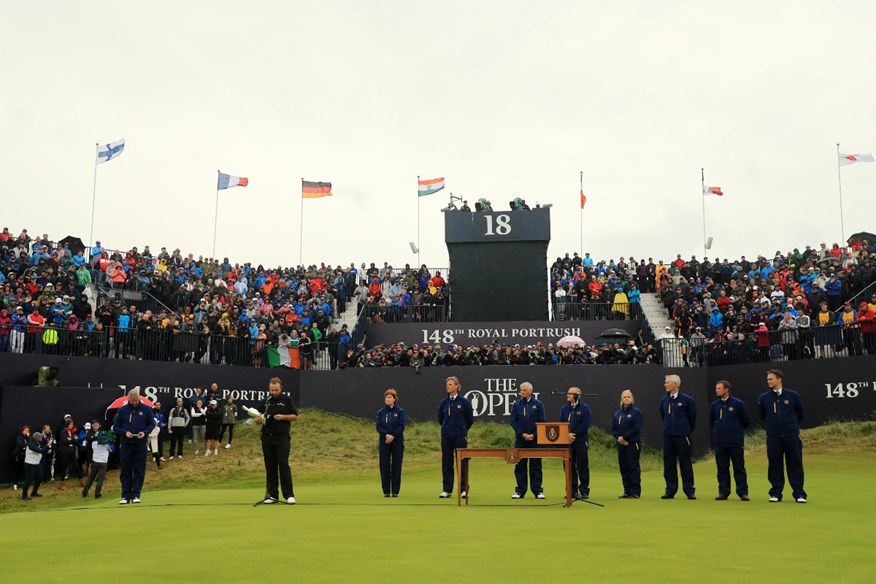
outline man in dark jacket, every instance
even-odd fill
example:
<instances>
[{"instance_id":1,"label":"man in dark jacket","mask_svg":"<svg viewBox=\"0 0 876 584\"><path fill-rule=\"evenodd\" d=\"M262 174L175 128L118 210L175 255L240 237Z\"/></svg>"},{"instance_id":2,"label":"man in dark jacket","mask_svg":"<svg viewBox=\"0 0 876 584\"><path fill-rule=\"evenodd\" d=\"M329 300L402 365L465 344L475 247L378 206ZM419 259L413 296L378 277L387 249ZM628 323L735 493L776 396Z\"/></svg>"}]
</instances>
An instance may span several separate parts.
<instances>
[{"instance_id":1,"label":"man in dark jacket","mask_svg":"<svg viewBox=\"0 0 876 584\"><path fill-rule=\"evenodd\" d=\"M710 425L714 433L714 445L719 493L715 500L727 500L731 491L730 484L730 464L732 460L737 495L742 501L749 501L746 469L744 465L744 431L750 424L749 414L743 401L730 395L730 383L725 380L717 381L715 392L718 398L711 404L709 416Z\"/></svg>"},{"instance_id":2,"label":"man in dark jacket","mask_svg":"<svg viewBox=\"0 0 876 584\"><path fill-rule=\"evenodd\" d=\"M546 421L544 404L534 397L532 383L524 382L519 386L520 392L520 398L512 404L511 410L510 423L515 432L515 448L536 448L536 423ZM517 484L512 499L520 499L524 497L527 490L527 473L529 476L529 485L536 499L545 499L542 488L542 462L540 458L521 458L515 466L514 472Z\"/></svg>"},{"instance_id":3,"label":"man in dark jacket","mask_svg":"<svg viewBox=\"0 0 876 584\"><path fill-rule=\"evenodd\" d=\"M453 376L446 379L446 387L447 395L438 405L437 420L441 428L442 470L443 489L439 496L441 498L449 498L453 490L455 452L457 448L467 448L467 433L474 421L472 404L469 400L460 394L461 386L457 377ZM467 497L467 475L460 469L461 474L459 488L461 498Z\"/></svg>"},{"instance_id":4,"label":"man in dark jacket","mask_svg":"<svg viewBox=\"0 0 876 584\"><path fill-rule=\"evenodd\" d=\"M664 387L667 393L661 400L661 416L663 423L663 443L664 477L667 489L661 499L673 499L678 489L678 466L682 479L682 488L688 499L696 499L691 455L692 451L692 436L696 419L696 404L692 397L679 391L681 381L678 375L669 375L665 377Z\"/></svg>"},{"instance_id":5,"label":"man in dark jacket","mask_svg":"<svg viewBox=\"0 0 876 584\"><path fill-rule=\"evenodd\" d=\"M802 400L797 392L783 387L783 373L776 368L767 372L767 383L769 391L762 393L758 399L760 417L763 422L767 438L768 478L771 485L769 502L774 503L781 502L785 479L784 468L787 464L788 481L791 485L793 497L799 503L806 503L807 495L804 489L804 473L802 459L802 445L799 422L804 418L804 410Z\"/></svg>"},{"instance_id":6,"label":"man in dark jacket","mask_svg":"<svg viewBox=\"0 0 876 584\"><path fill-rule=\"evenodd\" d=\"M122 488L122 497L118 504L140 503L140 494L145 477L147 454L147 443L148 437L155 425L152 409L140 400L139 389L133 389L128 394L128 402L119 409L113 425L113 430L120 438L120 477Z\"/></svg>"},{"instance_id":7,"label":"man in dark jacket","mask_svg":"<svg viewBox=\"0 0 876 584\"><path fill-rule=\"evenodd\" d=\"M570 446L570 455L572 467L571 478L573 494L575 498L585 499L589 498L590 489L588 485L590 481L588 447L588 431L592 421L592 415L590 406L580 402L581 390L577 387L570 387L567 393L567 404L563 406L560 415L560 421L569 423L571 441Z\"/></svg>"}]
</instances>

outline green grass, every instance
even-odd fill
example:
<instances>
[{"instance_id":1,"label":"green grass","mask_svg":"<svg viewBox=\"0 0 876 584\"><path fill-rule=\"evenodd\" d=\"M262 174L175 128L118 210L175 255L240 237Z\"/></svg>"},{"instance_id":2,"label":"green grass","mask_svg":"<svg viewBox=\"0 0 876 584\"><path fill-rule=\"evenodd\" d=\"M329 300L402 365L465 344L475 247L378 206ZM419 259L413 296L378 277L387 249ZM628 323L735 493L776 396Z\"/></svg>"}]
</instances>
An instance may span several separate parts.
<instances>
[{"instance_id":1,"label":"green grass","mask_svg":"<svg viewBox=\"0 0 876 584\"><path fill-rule=\"evenodd\" d=\"M163 582L461 582L562 581L701 582L712 580L735 582L872 582L871 541L876 525L873 486L876 482L876 451L872 443L873 425L819 428L804 434L808 505L767 503L766 460L755 436L747 461L753 501L713 501L716 490L714 463L708 458L695 465L699 500L660 501L663 483L656 453L644 453L643 499L618 501L620 482L606 436L594 435L592 495L604 508L577 502L571 509L562 508L562 473L559 461L545 461L546 501L510 501L514 485L512 467L495 460L474 460L471 465L472 501L468 508L456 508L456 500L441 500L436 425L420 423L409 430L401 498L388 500L381 496L374 455L375 437L371 422L308 411L296 429L292 459L298 506L251 507L263 492L260 456L252 429L242 431L231 450L221 450L218 459L201 457L168 464L159 474L150 464L142 506L117 508L118 475L109 477L106 498L98 502L47 485L47 497L36 506L13 500L12 490L3 492L0 531L3 581L60 581L83 576ZM508 446L507 426L477 424L470 440L471 446Z\"/></svg>"}]
</instances>

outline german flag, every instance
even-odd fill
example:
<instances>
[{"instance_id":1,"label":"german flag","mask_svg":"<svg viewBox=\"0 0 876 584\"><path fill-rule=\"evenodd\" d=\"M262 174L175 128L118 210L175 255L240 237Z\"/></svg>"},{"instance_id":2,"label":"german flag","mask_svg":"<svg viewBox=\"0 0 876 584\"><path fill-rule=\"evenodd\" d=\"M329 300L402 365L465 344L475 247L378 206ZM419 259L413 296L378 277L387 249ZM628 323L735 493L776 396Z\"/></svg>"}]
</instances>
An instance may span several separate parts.
<instances>
[{"instance_id":1,"label":"german flag","mask_svg":"<svg viewBox=\"0 0 876 584\"><path fill-rule=\"evenodd\" d=\"M302 180L302 198L318 198L330 196L334 196L331 191L333 185L329 182L315 182Z\"/></svg>"}]
</instances>

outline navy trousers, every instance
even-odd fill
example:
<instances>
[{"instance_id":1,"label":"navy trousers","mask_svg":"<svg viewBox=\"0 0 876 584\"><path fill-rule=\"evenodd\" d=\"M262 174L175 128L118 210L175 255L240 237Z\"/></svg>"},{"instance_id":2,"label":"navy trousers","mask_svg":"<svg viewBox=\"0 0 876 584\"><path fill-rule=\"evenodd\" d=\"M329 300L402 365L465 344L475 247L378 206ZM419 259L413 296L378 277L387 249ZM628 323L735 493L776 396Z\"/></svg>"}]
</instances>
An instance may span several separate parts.
<instances>
[{"instance_id":1,"label":"navy trousers","mask_svg":"<svg viewBox=\"0 0 876 584\"><path fill-rule=\"evenodd\" d=\"M588 446L586 442L573 442L570 446L570 460L572 465L571 480L572 491L573 495L577 493L582 496L589 495L590 491L589 485L590 479Z\"/></svg>"},{"instance_id":2,"label":"navy trousers","mask_svg":"<svg viewBox=\"0 0 876 584\"><path fill-rule=\"evenodd\" d=\"M527 474L529 478L529 483L532 493L536 495L543 492L542 485L543 478L542 467L542 459L538 458L527 459L522 457L515 466L514 472L517 484L516 488L516 492L521 495L525 495L527 491ZM515 441L515 448L536 448L537 444L535 440L529 441L517 437Z\"/></svg>"},{"instance_id":3,"label":"navy trousers","mask_svg":"<svg viewBox=\"0 0 876 584\"><path fill-rule=\"evenodd\" d=\"M636 443L631 443L627 446L617 445L618 460L621 477L624 490L624 494L631 496L641 496L640 446Z\"/></svg>"},{"instance_id":4,"label":"navy trousers","mask_svg":"<svg viewBox=\"0 0 876 584\"><path fill-rule=\"evenodd\" d=\"M458 448L467 448L467 437L455 437L441 436L442 460L442 469L443 491L448 493L452 493L455 480L454 466L455 458L455 450ZM465 467L460 471L462 472L461 479L462 481L461 490L466 490L468 483L466 469Z\"/></svg>"},{"instance_id":5,"label":"navy trousers","mask_svg":"<svg viewBox=\"0 0 876 584\"><path fill-rule=\"evenodd\" d=\"M730 467L731 461L733 466L733 476L736 486L736 491L737 495L748 495L748 490L747 475L744 462L744 447L727 447L715 446L715 457L717 469L718 491L720 495L729 495L731 492Z\"/></svg>"},{"instance_id":6,"label":"navy trousers","mask_svg":"<svg viewBox=\"0 0 876 584\"><path fill-rule=\"evenodd\" d=\"M675 495L678 490L678 468L681 475L683 492L687 495L695 495L694 476L691 458L692 443L688 437L680 436L664 436L663 450L664 468L664 476L667 495Z\"/></svg>"},{"instance_id":7,"label":"navy trousers","mask_svg":"<svg viewBox=\"0 0 876 584\"><path fill-rule=\"evenodd\" d=\"M147 450L146 440L136 443L122 443L120 446L120 477L122 489L122 498L127 499L140 498L146 470Z\"/></svg>"},{"instance_id":8,"label":"navy trousers","mask_svg":"<svg viewBox=\"0 0 876 584\"><path fill-rule=\"evenodd\" d=\"M767 434L768 478L771 485L769 492L771 497L777 497L781 500L785 482L784 470L786 465L788 480L792 488L792 494L795 499L808 496L804 490L804 473L802 459L802 443L799 434L773 435Z\"/></svg>"},{"instance_id":9,"label":"navy trousers","mask_svg":"<svg viewBox=\"0 0 876 584\"><path fill-rule=\"evenodd\" d=\"M379 440L379 463L381 478L382 489L384 494L398 494L400 491L401 473L404 450L404 441L397 438L388 444L382 439Z\"/></svg>"}]
</instances>

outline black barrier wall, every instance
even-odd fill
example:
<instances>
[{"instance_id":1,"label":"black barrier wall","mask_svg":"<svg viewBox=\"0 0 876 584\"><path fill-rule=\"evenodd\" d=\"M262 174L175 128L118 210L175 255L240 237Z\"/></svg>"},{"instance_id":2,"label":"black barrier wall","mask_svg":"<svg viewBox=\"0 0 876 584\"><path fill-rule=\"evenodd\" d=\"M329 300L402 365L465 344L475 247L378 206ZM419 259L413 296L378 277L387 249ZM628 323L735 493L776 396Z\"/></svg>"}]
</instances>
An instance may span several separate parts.
<instances>
[{"instance_id":1,"label":"black barrier wall","mask_svg":"<svg viewBox=\"0 0 876 584\"><path fill-rule=\"evenodd\" d=\"M57 425L64 413L92 417L126 389L139 386L144 395L157 397L168 407L176 395L186 395L194 386L207 386L214 381L237 398L238 403L252 403L264 399L268 379L275 375L283 380L285 389L301 407L322 409L371 419L382 405L382 392L391 387L399 392L401 404L413 422L435 419L437 404L445 394L445 379L452 374L460 378L464 392L475 404L476 420L507 421L510 405L516 398L520 382L531 381L538 396L545 403L549 419L556 419L564 402L563 394L572 384L597 396L583 398L592 407L594 425L608 430L622 390L631 389L645 417L643 432L646 443L659 448L662 439L658 404L663 394L663 377L672 372L682 376L682 391L695 397L699 415L694 439L696 451L703 452L709 448L708 406L714 399L714 384L722 378L731 382L733 394L746 402L757 424L756 396L766 390L765 375L774 364L756 364L708 368L672 369L643 365L445 367L423 368L419 375L409 368L371 368L327 372L124 361L0 354L0 379L5 385L0 392L0 446L10 452L19 426L24 423ZM876 356L837 359L784 362L785 386L801 393L806 409L805 428L836 420L876 420ZM25 388L7 387L32 383L39 365L57 366L64 389ZM6 480L7 465L0 465L0 484Z\"/></svg>"}]
</instances>

